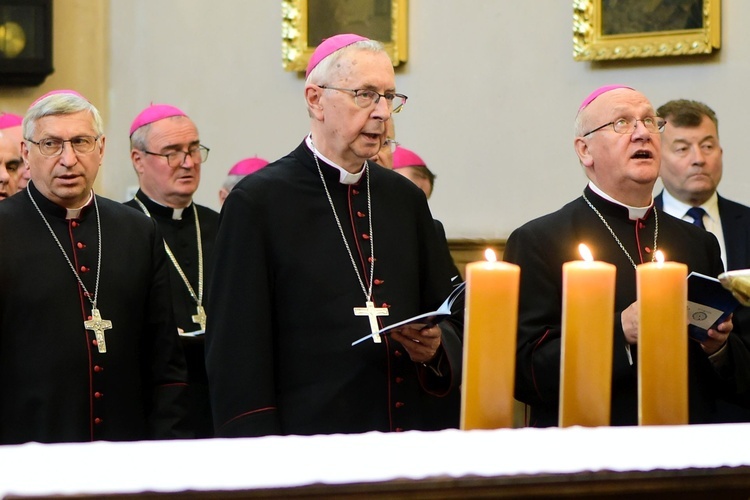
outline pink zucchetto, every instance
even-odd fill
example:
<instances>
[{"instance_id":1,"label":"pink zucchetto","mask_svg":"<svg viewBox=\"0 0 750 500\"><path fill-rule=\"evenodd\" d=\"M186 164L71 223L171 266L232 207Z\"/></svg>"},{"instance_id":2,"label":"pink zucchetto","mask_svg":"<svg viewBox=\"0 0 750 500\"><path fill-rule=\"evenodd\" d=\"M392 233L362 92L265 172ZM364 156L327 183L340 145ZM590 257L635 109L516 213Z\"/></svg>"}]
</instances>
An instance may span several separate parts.
<instances>
[{"instance_id":1,"label":"pink zucchetto","mask_svg":"<svg viewBox=\"0 0 750 500\"><path fill-rule=\"evenodd\" d=\"M367 38L354 34L339 34L323 40L314 51L308 63L305 76L307 78L312 70L325 58L338 50L357 42L369 40Z\"/></svg>"},{"instance_id":2,"label":"pink zucchetto","mask_svg":"<svg viewBox=\"0 0 750 500\"><path fill-rule=\"evenodd\" d=\"M89 100L76 91L67 89L60 89L56 90L53 90L46 93L32 102L32 103L29 107L29 109L33 107L38 103L44 99L53 95L64 94L68 94L76 96L87 101Z\"/></svg>"},{"instance_id":3,"label":"pink zucchetto","mask_svg":"<svg viewBox=\"0 0 750 500\"><path fill-rule=\"evenodd\" d=\"M187 116L183 111L176 107L170 105L160 104L155 105L151 103L151 105L138 114L131 125L129 134L131 137L137 129L141 127L166 118L177 116Z\"/></svg>"},{"instance_id":4,"label":"pink zucchetto","mask_svg":"<svg viewBox=\"0 0 750 500\"><path fill-rule=\"evenodd\" d=\"M269 164L267 160L257 157L255 157L244 159L235 164L229 171L228 175L235 175L242 176L251 174L259 170Z\"/></svg>"},{"instance_id":5,"label":"pink zucchetto","mask_svg":"<svg viewBox=\"0 0 750 500\"><path fill-rule=\"evenodd\" d=\"M23 116L10 113L5 113L3 112L0 116L0 130L22 125Z\"/></svg>"},{"instance_id":6,"label":"pink zucchetto","mask_svg":"<svg viewBox=\"0 0 750 500\"><path fill-rule=\"evenodd\" d=\"M624 88L627 89L634 90L633 88L625 85L613 84L615 85L608 85L600 87L595 90L584 99L580 106L578 110L579 113L598 97L603 94L613 90Z\"/></svg>"},{"instance_id":7,"label":"pink zucchetto","mask_svg":"<svg viewBox=\"0 0 750 500\"><path fill-rule=\"evenodd\" d=\"M422 167L426 167L426 163L414 152L398 145L393 153L393 170L411 166Z\"/></svg>"}]
</instances>

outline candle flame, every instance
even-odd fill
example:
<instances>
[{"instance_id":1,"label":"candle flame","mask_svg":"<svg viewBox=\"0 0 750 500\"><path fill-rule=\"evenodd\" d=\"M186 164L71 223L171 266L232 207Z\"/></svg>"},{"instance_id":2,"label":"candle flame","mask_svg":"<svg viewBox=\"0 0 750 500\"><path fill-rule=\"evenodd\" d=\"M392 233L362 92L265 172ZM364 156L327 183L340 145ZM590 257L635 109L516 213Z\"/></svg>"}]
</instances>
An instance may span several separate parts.
<instances>
[{"instance_id":1,"label":"candle flame","mask_svg":"<svg viewBox=\"0 0 750 500\"><path fill-rule=\"evenodd\" d=\"M578 248L580 254L584 261L588 262L592 262L594 261L593 256L591 252L587 246L585 244L581 243Z\"/></svg>"},{"instance_id":2,"label":"candle flame","mask_svg":"<svg viewBox=\"0 0 750 500\"><path fill-rule=\"evenodd\" d=\"M655 258L656 262L661 264L664 263L665 259L665 257L662 251L661 250L657 250L655 253Z\"/></svg>"},{"instance_id":3,"label":"candle flame","mask_svg":"<svg viewBox=\"0 0 750 500\"><path fill-rule=\"evenodd\" d=\"M497 260L495 252L491 249L489 249L489 248L485 250L485 257L488 262L496 262Z\"/></svg>"}]
</instances>

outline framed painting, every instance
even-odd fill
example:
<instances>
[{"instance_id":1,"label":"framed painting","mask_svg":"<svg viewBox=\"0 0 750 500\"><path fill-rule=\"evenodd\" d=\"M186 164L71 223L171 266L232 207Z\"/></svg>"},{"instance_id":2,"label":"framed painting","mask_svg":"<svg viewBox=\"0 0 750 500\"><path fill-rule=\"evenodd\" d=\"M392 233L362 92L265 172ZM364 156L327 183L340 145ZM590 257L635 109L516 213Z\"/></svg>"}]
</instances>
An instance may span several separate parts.
<instances>
[{"instance_id":1,"label":"framed painting","mask_svg":"<svg viewBox=\"0 0 750 500\"><path fill-rule=\"evenodd\" d=\"M573 55L575 60L606 60L685 55L708 54L721 46L721 0L573 0Z\"/></svg>"},{"instance_id":2,"label":"framed painting","mask_svg":"<svg viewBox=\"0 0 750 500\"><path fill-rule=\"evenodd\" d=\"M340 33L354 33L383 42L395 67L407 60L408 0L282 0L282 55L283 67L288 71L305 71L308 61L318 44L324 39Z\"/></svg>"}]
</instances>

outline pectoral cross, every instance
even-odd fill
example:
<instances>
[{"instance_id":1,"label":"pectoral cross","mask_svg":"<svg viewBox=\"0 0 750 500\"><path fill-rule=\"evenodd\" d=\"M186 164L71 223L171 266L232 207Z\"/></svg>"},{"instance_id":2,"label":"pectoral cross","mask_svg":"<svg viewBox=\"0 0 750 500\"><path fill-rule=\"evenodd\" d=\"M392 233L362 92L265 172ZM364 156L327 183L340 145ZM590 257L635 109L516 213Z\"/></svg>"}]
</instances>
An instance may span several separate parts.
<instances>
[{"instance_id":1,"label":"pectoral cross","mask_svg":"<svg viewBox=\"0 0 750 500\"><path fill-rule=\"evenodd\" d=\"M379 316L387 316L389 313L387 308L377 308L372 301L366 301L366 307L357 307L353 308L355 316L368 316L370 324L371 331L373 334L373 340L376 344L381 342L381 336L377 333L380 329L376 317Z\"/></svg>"},{"instance_id":2,"label":"pectoral cross","mask_svg":"<svg viewBox=\"0 0 750 500\"><path fill-rule=\"evenodd\" d=\"M202 305L197 305L197 313L191 317L194 323L200 324L202 330L206 329L207 316L204 309Z\"/></svg>"},{"instance_id":3,"label":"pectoral cross","mask_svg":"<svg viewBox=\"0 0 750 500\"><path fill-rule=\"evenodd\" d=\"M84 322L85 329L94 331L96 338L99 353L106 353L106 347L104 331L112 328L112 321L102 319L99 310L96 308L92 308L92 319L88 320Z\"/></svg>"}]
</instances>

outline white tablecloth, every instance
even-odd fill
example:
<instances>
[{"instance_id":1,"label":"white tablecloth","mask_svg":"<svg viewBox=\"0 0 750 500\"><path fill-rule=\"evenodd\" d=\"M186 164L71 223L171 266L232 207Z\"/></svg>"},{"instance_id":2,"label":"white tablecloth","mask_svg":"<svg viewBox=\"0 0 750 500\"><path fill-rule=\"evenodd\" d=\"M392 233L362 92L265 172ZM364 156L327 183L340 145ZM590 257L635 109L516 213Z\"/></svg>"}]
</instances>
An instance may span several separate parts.
<instances>
[{"instance_id":1,"label":"white tablecloth","mask_svg":"<svg viewBox=\"0 0 750 500\"><path fill-rule=\"evenodd\" d=\"M523 474L571 473L589 471L637 471L746 466L750 465L750 424L613 428L515 429L464 432L455 430L436 432L376 433L303 437L294 436L211 440L72 444L0 446L0 497L10 494L24 495L133 493L144 491L161 492L235 490L300 486L318 483L335 484L386 481L399 478L418 479L441 476L458 478L470 475L489 477Z\"/></svg>"}]
</instances>

